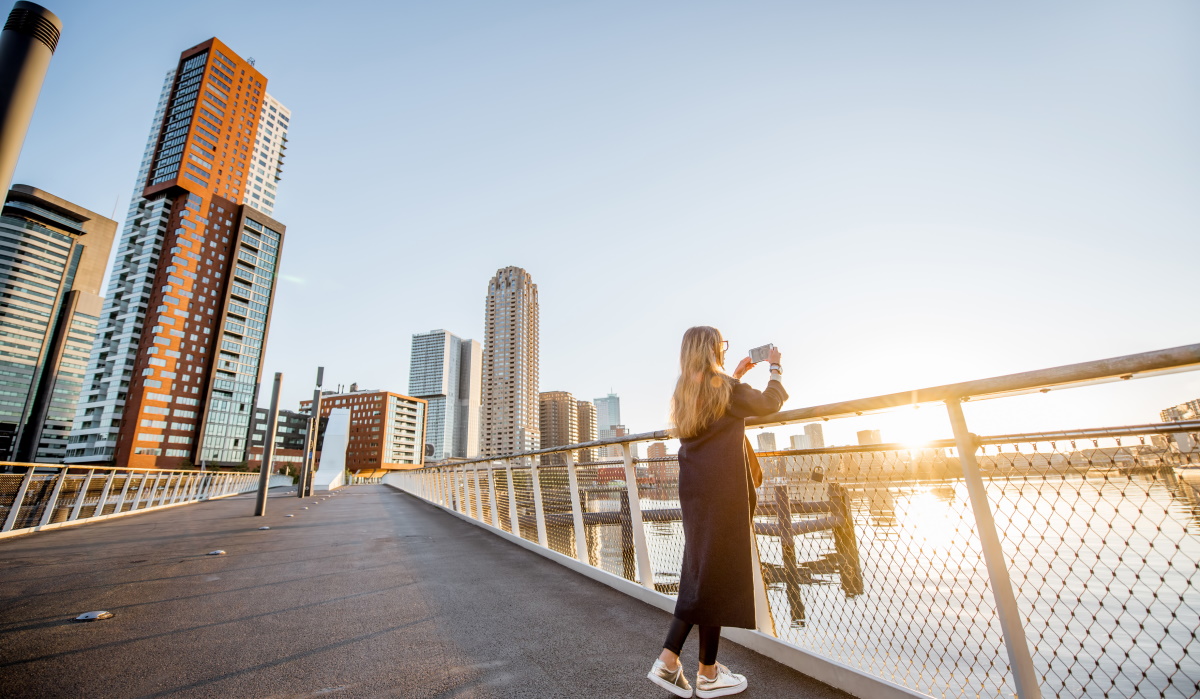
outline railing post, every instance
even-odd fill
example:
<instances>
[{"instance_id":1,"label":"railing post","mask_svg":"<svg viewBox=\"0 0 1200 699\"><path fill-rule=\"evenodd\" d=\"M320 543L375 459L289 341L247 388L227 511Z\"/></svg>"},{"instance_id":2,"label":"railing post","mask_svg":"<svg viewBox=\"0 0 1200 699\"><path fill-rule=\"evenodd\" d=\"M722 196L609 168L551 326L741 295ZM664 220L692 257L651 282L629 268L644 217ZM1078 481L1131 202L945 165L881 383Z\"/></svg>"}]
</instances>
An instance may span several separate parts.
<instances>
[{"instance_id":1,"label":"railing post","mask_svg":"<svg viewBox=\"0 0 1200 699\"><path fill-rule=\"evenodd\" d=\"M170 481L168 476L167 483L163 486L161 496L159 493L159 483L162 478L162 474L156 474L150 489L150 494L146 508L154 507L156 499L159 505L164 503Z\"/></svg>"},{"instance_id":2,"label":"railing post","mask_svg":"<svg viewBox=\"0 0 1200 699\"><path fill-rule=\"evenodd\" d=\"M150 476L149 472L145 472L139 484L139 486L130 509L131 512L137 510L146 487L146 483ZM132 473L130 475L132 478Z\"/></svg>"},{"instance_id":3,"label":"railing post","mask_svg":"<svg viewBox=\"0 0 1200 699\"><path fill-rule=\"evenodd\" d=\"M487 462L487 469L489 484L489 497L491 513L491 523L494 528L500 529L497 501L495 490L495 482L494 469L491 461Z\"/></svg>"},{"instance_id":4,"label":"railing post","mask_svg":"<svg viewBox=\"0 0 1200 699\"><path fill-rule=\"evenodd\" d=\"M978 445L977 438L968 431L959 398L945 401L953 430L964 478L975 518L977 530L989 575L989 580L1005 642L1017 695L1021 699L1040 699L1041 693L1036 672L1026 639L1020 613L1012 587L1004 552L998 536L984 484L975 455Z\"/></svg>"},{"instance_id":5,"label":"railing post","mask_svg":"<svg viewBox=\"0 0 1200 699\"><path fill-rule=\"evenodd\" d=\"M586 543L586 537L577 476L574 452L568 450L564 455L568 478L568 485L570 493L576 548L576 556L579 561L586 564L590 564Z\"/></svg>"},{"instance_id":6,"label":"railing post","mask_svg":"<svg viewBox=\"0 0 1200 699\"><path fill-rule=\"evenodd\" d=\"M473 470L473 476L476 504L477 518L481 523L485 521L484 516L484 510L479 481L479 476L480 470L477 465Z\"/></svg>"},{"instance_id":7,"label":"railing post","mask_svg":"<svg viewBox=\"0 0 1200 699\"><path fill-rule=\"evenodd\" d=\"M171 492L171 497L170 504L175 504L183 493L181 493L186 477L184 474L176 474L176 480L175 485Z\"/></svg>"},{"instance_id":8,"label":"railing post","mask_svg":"<svg viewBox=\"0 0 1200 699\"><path fill-rule=\"evenodd\" d=\"M507 481L507 489L509 501L509 514L511 530L514 535L521 536L517 502L515 492L511 461L505 461L505 465Z\"/></svg>"},{"instance_id":9,"label":"railing post","mask_svg":"<svg viewBox=\"0 0 1200 699\"><path fill-rule=\"evenodd\" d=\"M543 501L540 485L540 479L537 457L530 457L529 462L531 474L531 482L534 498L536 528L537 532L538 544L544 547L548 547L548 541Z\"/></svg>"},{"instance_id":10,"label":"railing post","mask_svg":"<svg viewBox=\"0 0 1200 699\"><path fill-rule=\"evenodd\" d=\"M86 476L84 484L76 498L75 502L70 515L67 521L73 521L77 519L89 490L91 481L94 475L94 469L89 469Z\"/></svg>"},{"instance_id":11,"label":"railing post","mask_svg":"<svg viewBox=\"0 0 1200 699\"><path fill-rule=\"evenodd\" d=\"M57 501L68 474L69 467L62 466L59 476L56 480L48 503L38 526L44 526L50 523L52 519L54 511L57 505Z\"/></svg>"},{"instance_id":12,"label":"railing post","mask_svg":"<svg viewBox=\"0 0 1200 699\"><path fill-rule=\"evenodd\" d=\"M10 510L5 520L3 527L0 531L6 532L11 530L17 521L18 515L26 495L28 488L32 481L36 467L31 465L27 467L27 471L19 487Z\"/></svg>"},{"instance_id":13,"label":"railing post","mask_svg":"<svg viewBox=\"0 0 1200 699\"><path fill-rule=\"evenodd\" d=\"M110 470L107 477L100 496L99 501L91 516L94 517L103 515L107 500L111 492L112 485L115 479L116 471Z\"/></svg>"},{"instance_id":14,"label":"railing post","mask_svg":"<svg viewBox=\"0 0 1200 699\"><path fill-rule=\"evenodd\" d=\"M115 507L113 513L119 513L124 505L128 492L131 486L134 473L127 470L124 475L124 482Z\"/></svg>"},{"instance_id":15,"label":"railing post","mask_svg":"<svg viewBox=\"0 0 1200 699\"><path fill-rule=\"evenodd\" d=\"M639 493L636 475L636 469L633 461L631 445L627 442L621 445L626 479L626 486L629 497L629 510L640 583L649 590L655 590L653 573L641 510Z\"/></svg>"}]
</instances>

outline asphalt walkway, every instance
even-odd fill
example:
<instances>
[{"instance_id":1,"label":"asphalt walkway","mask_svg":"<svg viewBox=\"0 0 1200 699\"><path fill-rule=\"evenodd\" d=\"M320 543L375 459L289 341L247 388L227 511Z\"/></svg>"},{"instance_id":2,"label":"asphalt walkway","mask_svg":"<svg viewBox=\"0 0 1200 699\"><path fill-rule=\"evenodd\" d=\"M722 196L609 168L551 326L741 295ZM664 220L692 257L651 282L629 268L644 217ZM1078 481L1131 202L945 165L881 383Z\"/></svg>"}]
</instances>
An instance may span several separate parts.
<instances>
[{"instance_id":1,"label":"asphalt walkway","mask_svg":"<svg viewBox=\"0 0 1200 699\"><path fill-rule=\"evenodd\" d=\"M670 697L643 678L660 647L670 616L386 486L353 486L330 496L302 500L273 490L266 517L254 518L251 495L0 540L0 697ZM848 696L728 641L722 641L721 661L751 678L746 697L834 698ZM112 611L114 619L74 623L73 616L92 610ZM683 657L696 657L693 637Z\"/></svg>"}]
</instances>

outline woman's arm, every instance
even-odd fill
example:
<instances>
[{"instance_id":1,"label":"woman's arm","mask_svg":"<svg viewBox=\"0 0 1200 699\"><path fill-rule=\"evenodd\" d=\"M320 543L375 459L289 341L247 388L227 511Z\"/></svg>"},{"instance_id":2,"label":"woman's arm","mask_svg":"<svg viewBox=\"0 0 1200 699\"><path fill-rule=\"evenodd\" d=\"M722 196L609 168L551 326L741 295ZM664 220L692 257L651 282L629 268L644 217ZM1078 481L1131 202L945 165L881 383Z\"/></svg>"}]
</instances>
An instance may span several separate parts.
<instances>
[{"instance_id":1,"label":"woman's arm","mask_svg":"<svg viewBox=\"0 0 1200 699\"><path fill-rule=\"evenodd\" d=\"M779 379L773 375L765 390L760 392L746 384L739 383L734 386L729 409L730 413L738 417L755 417L769 415L779 411L788 396Z\"/></svg>"}]
</instances>

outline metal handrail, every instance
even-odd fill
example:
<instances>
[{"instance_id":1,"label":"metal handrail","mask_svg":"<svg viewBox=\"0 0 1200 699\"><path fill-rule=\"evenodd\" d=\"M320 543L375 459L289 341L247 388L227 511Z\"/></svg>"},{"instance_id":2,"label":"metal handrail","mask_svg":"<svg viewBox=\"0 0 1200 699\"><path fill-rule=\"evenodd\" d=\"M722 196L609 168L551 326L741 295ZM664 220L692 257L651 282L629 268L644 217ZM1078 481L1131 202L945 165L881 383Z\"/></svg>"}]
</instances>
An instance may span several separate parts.
<instances>
[{"instance_id":1,"label":"metal handrail","mask_svg":"<svg viewBox=\"0 0 1200 699\"><path fill-rule=\"evenodd\" d=\"M100 471L145 472L161 474L235 473L249 473L245 471L210 469L202 470L198 468L190 469L167 469L132 467L105 466L82 464L60 464L29 462L0 461L0 469L12 467L31 468L71 469L83 471L95 470Z\"/></svg>"},{"instance_id":2,"label":"metal handrail","mask_svg":"<svg viewBox=\"0 0 1200 699\"><path fill-rule=\"evenodd\" d=\"M950 401L973 401L1040 392L1155 376L1200 369L1200 343L1178 347L951 384L778 412L773 415L746 420L747 427L765 427L870 414L903 407ZM426 468L438 468L484 462L501 461L562 452L652 441L665 441L675 436L667 429L510 454L468 459ZM867 450L877 450L878 445L873 445ZM851 450L862 451L863 446Z\"/></svg>"}]
</instances>

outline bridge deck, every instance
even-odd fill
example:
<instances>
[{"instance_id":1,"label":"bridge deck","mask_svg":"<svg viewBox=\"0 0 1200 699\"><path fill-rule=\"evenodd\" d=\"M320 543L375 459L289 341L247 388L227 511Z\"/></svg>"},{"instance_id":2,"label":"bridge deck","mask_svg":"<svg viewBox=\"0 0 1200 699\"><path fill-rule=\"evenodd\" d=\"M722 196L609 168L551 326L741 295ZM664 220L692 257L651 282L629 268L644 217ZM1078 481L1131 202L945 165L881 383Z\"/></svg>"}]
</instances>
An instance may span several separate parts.
<instances>
[{"instance_id":1,"label":"bridge deck","mask_svg":"<svg viewBox=\"0 0 1200 699\"><path fill-rule=\"evenodd\" d=\"M326 499L299 500L273 491L266 518L253 518L253 496L243 496L0 541L0 696L51 697L293 697L313 695L427 697L666 697L644 678L668 624L669 616L386 486L354 486ZM720 659L752 680L747 697L844 697L842 693L725 640ZM78 613L111 610L114 619L87 623L70 621ZM695 638L691 638L684 655L694 676ZM227 550L225 557L204 555L215 548Z\"/></svg>"}]
</instances>

